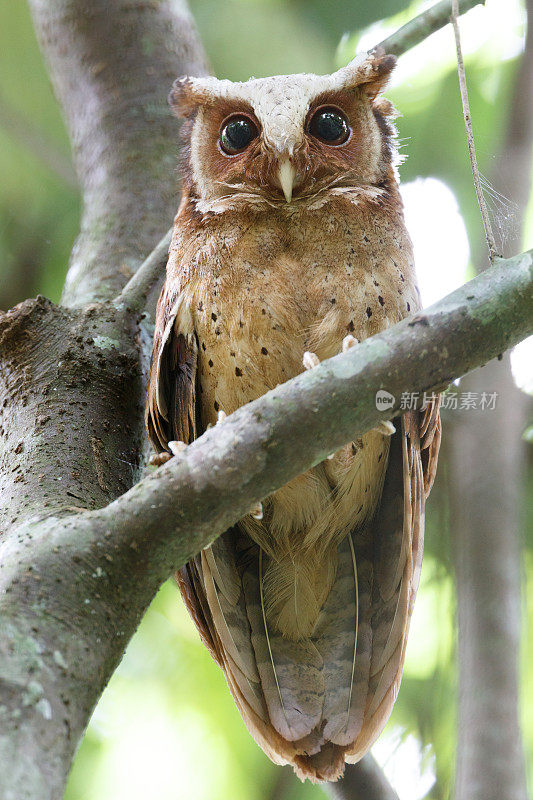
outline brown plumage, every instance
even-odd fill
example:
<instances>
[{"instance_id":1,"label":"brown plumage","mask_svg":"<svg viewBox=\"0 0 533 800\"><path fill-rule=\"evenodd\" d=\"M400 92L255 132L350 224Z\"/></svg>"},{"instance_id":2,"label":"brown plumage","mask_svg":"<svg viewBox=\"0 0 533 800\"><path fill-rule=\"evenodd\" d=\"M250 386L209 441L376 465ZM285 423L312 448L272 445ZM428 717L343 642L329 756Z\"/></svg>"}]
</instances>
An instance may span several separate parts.
<instances>
[{"instance_id":1,"label":"brown plumage","mask_svg":"<svg viewBox=\"0 0 533 800\"><path fill-rule=\"evenodd\" d=\"M331 76L295 75L233 83L212 78L177 80L170 99L178 115L184 116L183 197L176 219L164 287L158 305L147 409L147 428L157 451L169 451L172 439L188 443L220 418L302 371L305 352L307 366L329 357L396 322L420 307L410 240L405 229L394 165L395 151L391 104L378 96L394 64L394 58L379 53L357 60ZM202 639L221 668L249 731L273 761L292 764L299 776L332 781L341 775L346 761L357 761L371 746L390 714L400 683L409 622L418 584L422 553L424 503L434 478L440 437L438 402L423 411L412 411L396 422L396 434L380 428L366 434L262 501L262 514L248 515L180 571L177 582Z\"/></svg>"}]
</instances>

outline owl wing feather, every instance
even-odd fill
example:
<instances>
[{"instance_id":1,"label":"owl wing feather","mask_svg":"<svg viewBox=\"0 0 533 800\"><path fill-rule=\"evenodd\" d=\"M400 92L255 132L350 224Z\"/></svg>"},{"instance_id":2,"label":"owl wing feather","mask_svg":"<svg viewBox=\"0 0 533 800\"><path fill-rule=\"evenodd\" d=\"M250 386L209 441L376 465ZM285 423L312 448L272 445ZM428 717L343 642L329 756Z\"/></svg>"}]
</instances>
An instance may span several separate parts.
<instances>
[{"instance_id":1,"label":"owl wing feather","mask_svg":"<svg viewBox=\"0 0 533 800\"><path fill-rule=\"evenodd\" d=\"M388 466L379 511L366 529L349 535L339 544L336 576L311 638L294 641L268 630L261 596L261 549L236 526L225 532L216 542L182 568L176 576L184 600L205 645L224 672L232 694L247 727L262 748L275 763L292 763L300 777L329 781L342 774L344 761L358 761L373 743L391 713L401 678L409 623L419 579L423 544L423 506L434 478L441 431L438 398L422 412L410 411L401 419L401 430L392 437ZM196 404L196 338L181 298L162 295L158 309L163 334L156 340L149 384L147 427L155 447L167 450L169 438L190 441L201 432Z\"/></svg>"},{"instance_id":2,"label":"owl wing feather","mask_svg":"<svg viewBox=\"0 0 533 800\"><path fill-rule=\"evenodd\" d=\"M436 397L423 412L411 411L402 416L401 441L397 433L393 438L381 503L373 524L374 556L373 569L372 620L372 657L363 729L346 754L348 762L357 762L371 746L384 726L392 710L401 679L409 624L418 587L423 552L424 504L434 480L441 435L441 425L439 412L440 398Z\"/></svg>"},{"instance_id":3,"label":"owl wing feather","mask_svg":"<svg viewBox=\"0 0 533 800\"><path fill-rule=\"evenodd\" d=\"M148 434L156 450L161 451L168 450L168 441L173 439L189 443L196 437L197 410L196 405L196 372L198 347L191 316L183 293L168 292L166 284L158 301L156 315L155 332L149 378L146 412L145 417Z\"/></svg>"}]
</instances>

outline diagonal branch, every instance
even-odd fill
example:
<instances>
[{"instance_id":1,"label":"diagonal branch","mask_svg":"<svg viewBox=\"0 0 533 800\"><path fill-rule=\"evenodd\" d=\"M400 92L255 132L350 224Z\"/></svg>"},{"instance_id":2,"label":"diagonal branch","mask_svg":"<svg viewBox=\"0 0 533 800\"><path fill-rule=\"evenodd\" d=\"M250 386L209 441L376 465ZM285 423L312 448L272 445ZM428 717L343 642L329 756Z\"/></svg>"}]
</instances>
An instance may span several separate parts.
<instances>
[{"instance_id":1,"label":"diagonal branch","mask_svg":"<svg viewBox=\"0 0 533 800\"><path fill-rule=\"evenodd\" d=\"M382 48L385 52L398 56L420 43L429 36L449 23L452 9L451 0L442 0L416 17L377 45L371 49ZM143 305L153 286L162 276L167 255L160 248L163 243L171 238L171 229L146 259L115 300L116 304L123 304L139 310ZM485 0L459 0L459 14L465 13L476 5L484 4Z\"/></svg>"},{"instance_id":2,"label":"diagonal branch","mask_svg":"<svg viewBox=\"0 0 533 800\"><path fill-rule=\"evenodd\" d=\"M172 235L172 229L170 229L152 251L129 281L115 300L115 304L121 304L132 310L142 311L145 306L147 298L152 289L163 276Z\"/></svg>"},{"instance_id":3,"label":"diagonal branch","mask_svg":"<svg viewBox=\"0 0 533 800\"><path fill-rule=\"evenodd\" d=\"M327 360L314 369L300 375L241 408L190 445L182 456L175 458L105 508L92 513L96 525L112 526L115 543L129 543L132 538L146 543L148 555L167 564L168 573L191 558L219 534L243 516L252 505L351 440L400 412L402 393L421 392L443 385L495 357L533 332L533 250L497 264L427 310L359 344L349 352ZM396 397L394 405L384 413L376 408L375 394L382 387ZM147 526L158 531L147 535Z\"/></svg>"},{"instance_id":4,"label":"diagonal branch","mask_svg":"<svg viewBox=\"0 0 533 800\"><path fill-rule=\"evenodd\" d=\"M381 42L378 46L384 49L386 53L398 56L420 43L433 33L450 23L450 19L452 12L452 0L440 0L440 1L408 22L393 34ZM486 0L458 0L458 13L463 14L477 5L484 4Z\"/></svg>"}]
</instances>

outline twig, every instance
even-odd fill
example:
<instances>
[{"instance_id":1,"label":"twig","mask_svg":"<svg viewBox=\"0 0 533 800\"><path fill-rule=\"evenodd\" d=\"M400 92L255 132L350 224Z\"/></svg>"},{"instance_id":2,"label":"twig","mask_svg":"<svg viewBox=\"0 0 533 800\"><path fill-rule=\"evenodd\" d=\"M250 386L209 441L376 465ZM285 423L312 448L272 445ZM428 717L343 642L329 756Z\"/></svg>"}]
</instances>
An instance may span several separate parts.
<instances>
[{"instance_id":1,"label":"twig","mask_svg":"<svg viewBox=\"0 0 533 800\"><path fill-rule=\"evenodd\" d=\"M172 234L171 228L160 241L128 282L119 295L115 299L115 304L121 304L133 310L142 310L150 291L158 280L162 277L165 264L168 257L168 252Z\"/></svg>"},{"instance_id":2,"label":"twig","mask_svg":"<svg viewBox=\"0 0 533 800\"><path fill-rule=\"evenodd\" d=\"M443 27L450 22L451 4L450 0L443 0L409 22L376 46L391 54L400 55L421 42L431 34ZM168 248L172 231L170 229L166 235L141 265L122 291L115 299L115 304L123 304L133 308L141 308L143 302L147 297L151 288L162 274L163 269L162 253L165 243ZM459 0L460 13L464 13L479 4L484 4L485 0Z\"/></svg>"},{"instance_id":3,"label":"twig","mask_svg":"<svg viewBox=\"0 0 533 800\"><path fill-rule=\"evenodd\" d=\"M451 0L442 0L407 23L376 46L385 50L386 53L398 56L404 53L450 22L451 6ZM485 0L459 0L459 13L463 14L477 5L484 4Z\"/></svg>"},{"instance_id":4,"label":"twig","mask_svg":"<svg viewBox=\"0 0 533 800\"><path fill-rule=\"evenodd\" d=\"M463 59L458 18L458 0L452 0L452 12L451 19L454 31L456 47L459 83L470 159L474 185L480 210L488 248L490 262L500 255L497 251L491 224L483 193L477 161L471 119L464 63Z\"/></svg>"}]
</instances>

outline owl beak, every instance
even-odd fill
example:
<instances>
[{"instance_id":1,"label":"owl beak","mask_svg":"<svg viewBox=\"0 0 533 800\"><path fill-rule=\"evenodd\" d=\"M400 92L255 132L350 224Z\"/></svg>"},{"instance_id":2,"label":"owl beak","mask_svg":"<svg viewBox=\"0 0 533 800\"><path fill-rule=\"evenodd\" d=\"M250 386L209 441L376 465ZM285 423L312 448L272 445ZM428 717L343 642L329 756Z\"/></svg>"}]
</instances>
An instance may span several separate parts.
<instances>
[{"instance_id":1,"label":"owl beak","mask_svg":"<svg viewBox=\"0 0 533 800\"><path fill-rule=\"evenodd\" d=\"M296 171L289 159L284 159L281 163L278 169L278 179L287 203L291 202Z\"/></svg>"}]
</instances>

